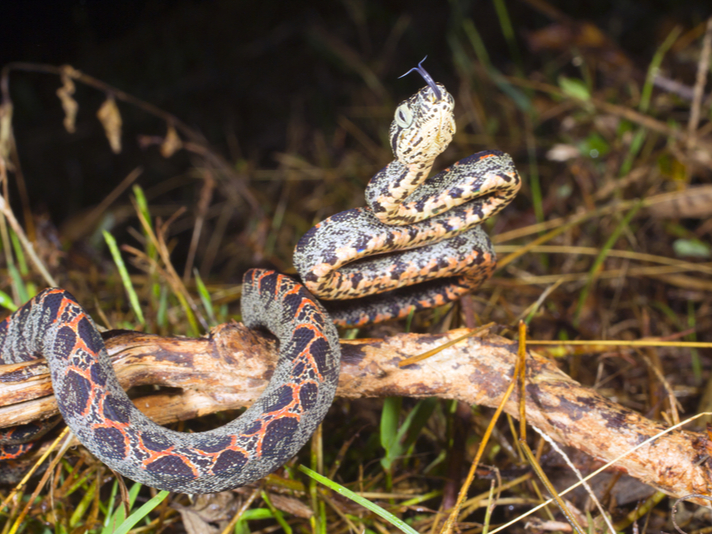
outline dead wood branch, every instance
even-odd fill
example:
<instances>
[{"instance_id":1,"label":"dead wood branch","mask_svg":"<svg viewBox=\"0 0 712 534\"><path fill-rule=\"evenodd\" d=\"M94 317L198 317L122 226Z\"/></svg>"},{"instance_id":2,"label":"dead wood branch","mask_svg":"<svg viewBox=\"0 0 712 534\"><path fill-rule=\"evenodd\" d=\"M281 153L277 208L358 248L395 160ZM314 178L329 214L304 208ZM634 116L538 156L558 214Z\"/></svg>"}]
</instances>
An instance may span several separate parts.
<instances>
[{"instance_id":1,"label":"dead wood branch","mask_svg":"<svg viewBox=\"0 0 712 534\"><path fill-rule=\"evenodd\" d=\"M164 424L248 405L258 396L269 380L277 357L275 343L269 337L234 323L215 327L207 339L164 338L131 332L107 333L106 342L123 388L144 384L155 384L182 389L134 399L136 405L155 421ZM516 344L504 338L493 335L469 338L416 365L398 369L398 361L433 349L464 334L467 330L454 330L442 335L403 334L383 339L342 341L343 361L338 396L351 398L397 396L449 398L491 407L497 406L510 380L515 362ZM527 421L565 445L574 447L600 460L608 461L629 450L665 428L579 384L560 371L554 363L532 352L527 358ZM630 454L618 463L618 468L642 481L676 497L693 493L711 494L712 478L705 437L696 432L674 431ZM0 368L0 426L10 426L53 415L56 411L49 376L43 360ZM517 417L517 398L514 394L505 408L508 413Z\"/></svg>"}]
</instances>

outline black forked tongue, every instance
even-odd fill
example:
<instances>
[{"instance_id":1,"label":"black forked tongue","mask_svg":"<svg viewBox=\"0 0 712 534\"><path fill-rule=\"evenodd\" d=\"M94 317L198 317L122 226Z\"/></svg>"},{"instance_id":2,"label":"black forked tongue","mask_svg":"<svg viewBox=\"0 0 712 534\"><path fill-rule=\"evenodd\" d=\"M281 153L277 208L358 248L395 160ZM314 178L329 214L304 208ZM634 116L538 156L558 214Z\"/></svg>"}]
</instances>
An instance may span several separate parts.
<instances>
[{"instance_id":1,"label":"black forked tongue","mask_svg":"<svg viewBox=\"0 0 712 534\"><path fill-rule=\"evenodd\" d=\"M411 69L401 76L400 75L399 79L404 77L410 73L414 71L418 72L423 78L432 90L437 100L440 100L442 97L440 90L432 78L428 73L422 66L422 63L427 59L427 55L419 62L418 66Z\"/></svg>"}]
</instances>

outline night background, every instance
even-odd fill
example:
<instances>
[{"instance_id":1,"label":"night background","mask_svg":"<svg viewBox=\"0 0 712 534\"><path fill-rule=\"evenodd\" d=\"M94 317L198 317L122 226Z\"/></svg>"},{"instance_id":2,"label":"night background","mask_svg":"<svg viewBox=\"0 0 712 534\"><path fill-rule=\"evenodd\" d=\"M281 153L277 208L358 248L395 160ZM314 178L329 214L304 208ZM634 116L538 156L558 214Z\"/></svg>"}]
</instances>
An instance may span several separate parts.
<instances>
[{"instance_id":1,"label":"night background","mask_svg":"<svg viewBox=\"0 0 712 534\"><path fill-rule=\"evenodd\" d=\"M360 330L358 337L382 338L407 331L436 334L495 321L505 336L515 340L518 320L526 320L532 338L634 340L649 337L712 342L712 101L709 79L697 104L692 103L711 2L608 0L593 2L529 0L374 1L128 1L5 2L0 11L0 63L13 105L12 125L17 151L9 155L8 198L15 214L60 285L67 287L103 326L168 335L204 336L213 325L240 319L239 288L245 270L259 266L294 275L291 254L299 238L316 223L339 211L364 205L363 190L371 177L392 160L387 131L397 105L424 85L416 74L398 78L428 55L423 67L455 97L458 133L434 166L437 170L480 150L495 149L512 154L524 184L512 204L484 226L503 258L578 215L593 214L504 266L477 293L446 309ZM325 462L341 461L336 482L376 492L436 493L419 504L395 509L421 532L430 532L434 510L451 508L492 411L441 399L404 458L389 471L382 468L382 399L339 400L324 423ZM670 423L670 398L677 398L686 417L712 408L711 349L596 350L548 354L572 378L650 419ZM100 231L108 230L119 242L152 254L136 215L134 184L141 187L156 228L161 228L174 270L196 300L204 282L214 307L198 325L187 321L173 287L157 277L143 257L124 248L123 254L146 316L146 325L139 326ZM604 501L619 531L632 532L625 514L649 504L646 532L672 531L669 501L633 478L610 472ZM503 420L483 462L497 467L506 483L530 469L517 455L511 428ZM480 533L484 521L501 524L530 508L540 491L527 482L503 496L521 499L485 518L484 507L471 512L460 531ZM70 520L84 495L74 494L53 517L38 503L23 528L36 533L57 522L73 532L94 531L96 523ZM88 84L75 77L76 130L68 134L58 91L64 80L44 67L68 65L97 81ZM18 273L3 265L0 288L19 304L25 292L17 287L20 278L31 291L45 286L31 267ZM113 152L96 112L113 94L121 120L121 150ZM536 437L541 464L553 477L566 466ZM193 532L164 507L162 518L174 517L154 532ZM689 505L689 531L710 525L698 506ZM315 524L292 510L289 522L298 532L316 532ZM343 516L328 508L328 532L348 532ZM591 472L599 461L575 450L570 452L581 471ZM478 477L469 494L488 492L493 471ZM371 516L360 525L372 532L390 530ZM403 399L400 421L419 406L414 399ZM218 417L180 430L223 424L230 416ZM273 532L273 518L249 524ZM700 115L692 135L689 121L695 105ZM673 195L672 204L646 202L666 194ZM585 493L571 499L582 511L587 507ZM238 503L219 504L235 514ZM344 504L344 515L362 513ZM108 483L98 493L109 500ZM215 519L216 533L228 524ZM76 465L79 451L66 464Z\"/></svg>"}]
</instances>

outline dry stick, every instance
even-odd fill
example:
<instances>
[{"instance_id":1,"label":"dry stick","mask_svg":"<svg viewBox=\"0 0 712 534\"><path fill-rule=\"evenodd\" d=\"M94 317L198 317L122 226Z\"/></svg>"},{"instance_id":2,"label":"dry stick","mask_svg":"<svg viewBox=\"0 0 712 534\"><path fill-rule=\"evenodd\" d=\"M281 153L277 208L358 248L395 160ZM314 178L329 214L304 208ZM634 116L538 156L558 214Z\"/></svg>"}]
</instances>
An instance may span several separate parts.
<instances>
[{"instance_id":1,"label":"dry stick","mask_svg":"<svg viewBox=\"0 0 712 534\"><path fill-rule=\"evenodd\" d=\"M595 214L591 213L574 219L569 222L551 230L547 233L526 244L499 261L496 268L500 270L510 263L531 250L536 247L551 240L565 231L583 222Z\"/></svg>"},{"instance_id":2,"label":"dry stick","mask_svg":"<svg viewBox=\"0 0 712 534\"><path fill-rule=\"evenodd\" d=\"M693 138L687 133L672 127L663 122L628 107L617 105L595 98L590 98L586 100L578 99L572 99L557 87L545 83L512 77L507 77L508 81L513 84L538 90L577 102L580 106L592 105L599 110L622 118L681 142L686 142L689 146L694 142L698 146L702 144L699 134ZM703 147L709 151L712 150L712 144L705 142Z\"/></svg>"},{"instance_id":3,"label":"dry stick","mask_svg":"<svg viewBox=\"0 0 712 534\"><path fill-rule=\"evenodd\" d=\"M663 430L654 435L623 453L617 456L601 467L565 490L558 493L562 496L582 485L609 468L617 465L627 457L635 453L642 448L651 446L655 441L677 430L682 426L704 416L711 416L712 412L702 412L680 423ZM489 534L496 534L504 530L553 502L553 499L548 499L525 513L503 525L496 528ZM682 498L701 505L708 505L702 501L704 500L697 497L699 494L694 493L692 494L686 494ZM699 458L693 465L699 466Z\"/></svg>"},{"instance_id":4,"label":"dry stick","mask_svg":"<svg viewBox=\"0 0 712 534\"><path fill-rule=\"evenodd\" d=\"M14 268L15 264L10 237L5 217L0 217L0 236L3 248L5 259L8 269ZM8 181L6 169L6 163L3 157L0 154L0 180L2 183L2 196L7 198L9 195ZM19 302L20 298L17 285L15 284L11 284L12 295L14 302Z\"/></svg>"},{"instance_id":5,"label":"dry stick","mask_svg":"<svg viewBox=\"0 0 712 534\"><path fill-rule=\"evenodd\" d=\"M58 445L60 440L66 436L66 438L59 452L49 465L42 478L36 486L34 491L28 500L24 508L15 520L13 525L8 534L15 534L22 525L24 519L34 505L39 494L52 474L53 470L63 457L74 438L67 427L53 443L51 446L34 465L30 472L28 472L18 486L20 487L27 483L27 482L38 467L45 461L47 457ZM98 495L98 488L96 492Z\"/></svg>"},{"instance_id":6,"label":"dry stick","mask_svg":"<svg viewBox=\"0 0 712 534\"><path fill-rule=\"evenodd\" d=\"M704 433L677 431L658 438L666 427L607 399L592 389L582 386L559 370L555 362L532 352L528 355L527 420L558 441L604 461L620 457L616 467L645 483L676 497L691 493L712 493L712 473L707 464L698 462L706 453ZM107 336L106 343L122 387L151 384L183 389L182 393L156 394L134 400L137 406L160 425L250 405L261 394L279 357L275 342L268 337L236 323L214 327L206 339L166 338L135 333ZM516 345L510 340L494 335L477 336L445 349L438 355L408 367L398 368L398 362L413 355L423 353L468 333L466 328L442 334L401 334L382 339L342 341L342 368L337 396L352 398L401 396L455 399L469 404L497 408L509 386L516 361ZM0 368L0 425L12 426L47 417L57 411L45 362L39 360ZM509 414L518 417L518 404L510 399L504 408ZM646 438L654 439L654 443L638 446ZM37 370L29 381L26 376L33 368Z\"/></svg>"},{"instance_id":7,"label":"dry stick","mask_svg":"<svg viewBox=\"0 0 712 534\"><path fill-rule=\"evenodd\" d=\"M156 249L165 267L165 270L168 275L167 280L179 300L183 301L201 324L206 331L209 327L207 322L200 312L195 302L189 293L175 269L170 258L170 253L164 239L165 232L172 222L173 218L177 217L181 213L182 208L177 211L171 218L160 226L156 233L142 214L138 206L135 206L139 220L147 236Z\"/></svg>"},{"instance_id":8,"label":"dry stick","mask_svg":"<svg viewBox=\"0 0 712 534\"><path fill-rule=\"evenodd\" d=\"M334 511L349 528L350 532L359 532L359 530L344 511L334 500L330 498L326 492L322 492L319 497L330 506ZM361 531L365 532L365 528ZM319 531L326 531L325 527L324 530Z\"/></svg>"},{"instance_id":9,"label":"dry stick","mask_svg":"<svg viewBox=\"0 0 712 534\"><path fill-rule=\"evenodd\" d=\"M212 196L216 183L209 170L205 174L203 187L201 189L200 197L197 208L197 213L193 232L184 271L183 276L183 282L187 283L190 278L197 248L206 214L209 207Z\"/></svg>"},{"instance_id":10,"label":"dry stick","mask_svg":"<svg viewBox=\"0 0 712 534\"><path fill-rule=\"evenodd\" d=\"M431 357L439 353L443 350L478 334L495 326L495 322L491 322L474 329L462 336L447 342L433 350L403 360L398 363L399 368L414 364Z\"/></svg>"},{"instance_id":11,"label":"dry stick","mask_svg":"<svg viewBox=\"0 0 712 534\"><path fill-rule=\"evenodd\" d=\"M97 206L91 210L89 214L85 217L83 219L82 225L86 228L91 228L101 216L111 205L143 172L142 167L137 167L129 173Z\"/></svg>"},{"instance_id":12,"label":"dry stick","mask_svg":"<svg viewBox=\"0 0 712 534\"><path fill-rule=\"evenodd\" d=\"M677 267L681 270L696 270L699 272L712 275L712 264L708 263L695 263L679 260L675 258L637 252L632 250L612 249L608 251L608 258L618 258L634 260L640 262L648 262ZM530 248L528 252L537 253L579 255L590 255L597 256L600 252L600 248L595 247L552 245L543 245ZM512 252L518 251L521 247L520 245L499 245L495 248L497 253ZM589 273L580 273L586 275Z\"/></svg>"},{"instance_id":13,"label":"dry stick","mask_svg":"<svg viewBox=\"0 0 712 534\"><path fill-rule=\"evenodd\" d=\"M639 350L639 354L643 359L650 370L652 371L663 386L667 395L673 424L678 424L680 421L678 410L683 408L675 396L672 385L667 380L658 366L654 364L650 357Z\"/></svg>"},{"instance_id":14,"label":"dry stick","mask_svg":"<svg viewBox=\"0 0 712 534\"><path fill-rule=\"evenodd\" d=\"M528 357L527 420L558 441L604 461L627 454L617 467L645 483L663 490L673 496L708 492L712 485L712 474L706 464L699 464L699 459L704 453L704 434L684 431L668 435L630 455L642 439L658 435L665 427L603 397L594 390L580 385L558 369L556 363L533 352ZM122 387L151 384L184 389L181 394L159 394L136 399L137 406L158 423L164 424L246 406L254 402L268 382L278 356L275 343L265 336L234 323L214 327L207 339L164 338L144 334L128 333L108 337L106 343ZM509 386L515 362L515 343L496 335L478 336L448 348L436 356L405 368L398 368L398 361L435 348L467 333L467 328L442 334L403 334L376 340L342 341L342 368L337 395L350 398L401 396L455 399L474 405L497 408ZM38 360L0 368L0 425L12 426L47 417L57 411L45 362ZM510 399L505 408L510 415L518 416L518 404ZM30 381L25 376L33 369L37 369Z\"/></svg>"},{"instance_id":15,"label":"dry stick","mask_svg":"<svg viewBox=\"0 0 712 534\"><path fill-rule=\"evenodd\" d=\"M549 444L552 449L558 453L585 488L591 500L593 501L600 513L612 534L616 534L618 531L612 524L605 510L589 484L585 482L579 470L561 448L557 443L535 426L531 427L540 435L545 442Z\"/></svg>"},{"instance_id":16,"label":"dry stick","mask_svg":"<svg viewBox=\"0 0 712 534\"><path fill-rule=\"evenodd\" d=\"M640 201L643 208L647 207L679 197L679 192L675 192L663 193L650 197L642 199L633 199L628 201L614 202L596 209L597 210L581 213L577 213L564 217L560 217L539 223L501 233L492 237L493 243L498 244L530 235L557 228L563 225L576 225L595 217L599 217L627 210Z\"/></svg>"},{"instance_id":17,"label":"dry stick","mask_svg":"<svg viewBox=\"0 0 712 534\"><path fill-rule=\"evenodd\" d=\"M685 289L692 289L698 291L712 291L712 280L678 274L689 271L699 272L701 270L689 267L661 266L641 267L611 269L599 272L596 276L598 281L613 279L649 277L663 281L670 285ZM586 281L590 275L590 271L564 274L538 275L521 274L519 279L498 279L492 284L498 287L515 288L521 286L546 285L553 284L557 282L564 283Z\"/></svg>"},{"instance_id":18,"label":"dry stick","mask_svg":"<svg viewBox=\"0 0 712 534\"><path fill-rule=\"evenodd\" d=\"M614 104L594 98L586 100L573 99L584 105L588 103L592 104L597 108L613 115L619 116L634 123L667 136L681 141L687 137L685 133L671 127L664 122L653 118L648 115L639 112L631 108ZM506 77L507 81L515 85L533 89L548 93L564 99L572 99L564 91L557 87L549 84L532 80L513 77Z\"/></svg>"},{"instance_id":19,"label":"dry stick","mask_svg":"<svg viewBox=\"0 0 712 534\"><path fill-rule=\"evenodd\" d=\"M235 526L239 520L243 515L249 508L257 497L261 494L262 488L258 486L255 489L245 501L230 521L221 534L229 534L233 531Z\"/></svg>"},{"instance_id":20,"label":"dry stick","mask_svg":"<svg viewBox=\"0 0 712 534\"><path fill-rule=\"evenodd\" d=\"M688 534L680 528L676 520L677 508L681 501L686 500L693 497L696 498L704 499L708 501L712 501L712 496L707 495L695 494L691 494L676 500L672 508L672 512L671 517L673 524L677 531L681 534ZM696 531L697 532L709 532L709 527Z\"/></svg>"},{"instance_id":21,"label":"dry stick","mask_svg":"<svg viewBox=\"0 0 712 534\"><path fill-rule=\"evenodd\" d=\"M707 20L707 28L703 39L702 48L698 64L695 86L694 85L693 99L688 127L688 132L687 149L693 148L697 140L697 129L700 117L700 111L704 89L710 68L709 60L712 47L712 16Z\"/></svg>"},{"instance_id":22,"label":"dry stick","mask_svg":"<svg viewBox=\"0 0 712 534\"><path fill-rule=\"evenodd\" d=\"M222 204L219 216L217 218L217 222L214 223L213 228L204 252L202 255L202 260L199 271L205 273L211 273L213 264L222 245L225 241L224 237L233 213L235 209L233 203L227 202Z\"/></svg>"},{"instance_id":23,"label":"dry stick","mask_svg":"<svg viewBox=\"0 0 712 534\"><path fill-rule=\"evenodd\" d=\"M25 475L21 481L14 487L10 493L0 505L0 511L2 511L5 507L16 494L21 491L38 468L46 459L52 451L54 451L62 439L66 437L70 432L69 426L62 431L62 432L54 441L50 447L46 450L29 471ZM51 467L53 468L59 460L56 458ZM69 436L69 440L73 439L73 436ZM57 456L61 459L61 454Z\"/></svg>"},{"instance_id":24,"label":"dry stick","mask_svg":"<svg viewBox=\"0 0 712 534\"><path fill-rule=\"evenodd\" d=\"M18 222L9 206L2 195L0 195L0 210L9 222L26 251L32 262L43 277L49 286L54 287L58 285L43 264L35 252L34 248L27 238L21 226ZM4 160L0 157L0 176L5 177L5 167Z\"/></svg>"},{"instance_id":25,"label":"dry stick","mask_svg":"<svg viewBox=\"0 0 712 534\"><path fill-rule=\"evenodd\" d=\"M643 339L630 341L618 340L572 340L568 341L550 340L529 340L527 344L532 345L581 346L605 346L621 348L628 347L661 347L684 348L712 348L712 342L693 342L671 341L663 341L656 339Z\"/></svg>"},{"instance_id":26,"label":"dry stick","mask_svg":"<svg viewBox=\"0 0 712 534\"><path fill-rule=\"evenodd\" d=\"M34 221L30 205L30 201L25 178L16 144L13 140L11 146L11 150L9 154L9 159L14 167L13 171L15 176L15 182L22 207L21 211L24 219L28 234L34 238L36 230Z\"/></svg>"},{"instance_id":27,"label":"dry stick","mask_svg":"<svg viewBox=\"0 0 712 534\"><path fill-rule=\"evenodd\" d=\"M517 319L517 322L524 320L530 320L532 315L538 311L543 304L551 293L557 289L564 281L564 279L560 278L544 290L541 294L536 301L531 304L523 311L522 311Z\"/></svg>"}]
</instances>

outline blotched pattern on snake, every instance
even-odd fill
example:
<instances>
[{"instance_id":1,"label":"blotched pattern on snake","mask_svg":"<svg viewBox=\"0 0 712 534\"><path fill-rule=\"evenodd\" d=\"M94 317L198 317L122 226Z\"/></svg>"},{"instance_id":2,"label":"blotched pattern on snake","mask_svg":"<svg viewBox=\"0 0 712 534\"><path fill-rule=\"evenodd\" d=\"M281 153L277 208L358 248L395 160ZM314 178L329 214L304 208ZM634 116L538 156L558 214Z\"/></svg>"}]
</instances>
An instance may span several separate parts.
<instances>
[{"instance_id":1,"label":"blotched pattern on snake","mask_svg":"<svg viewBox=\"0 0 712 534\"><path fill-rule=\"evenodd\" d=\"M236 420L212 431L191 434L172 431L150 421L131 402L118 383L100 335L91 318L69 293L61 289L46 289L0 324L0 363L14 363L40 357L47 359L60 412L77 437L98 459L126 477L156 488L188 493L212 493L254 482L280 467L304 445L325 416L335 396L340 364L340 347L335 325L356 326L405 316L413 310L442 305L474 289L490 276L495 266L495 253L480 224L507 205L519 189L520 179L509 156L497 151L479 152L428 178L435 159L448 146L455 131L454 99L441 84L435 84L420 65L416 68L429 84L398 106L390 133L394 160L372 178L366 190L367 207L352 209L330 217L305 234L295 249L294 260L306 288L283 274L266 270L249 270L243 279L242 314L246 327L269 329L279 340L280 357L270 383L259 399ZM29 447L23 443L32 427L4 431L13 441L0 446L0 459L14 457Z\"/></svg>"}]
</instances>

